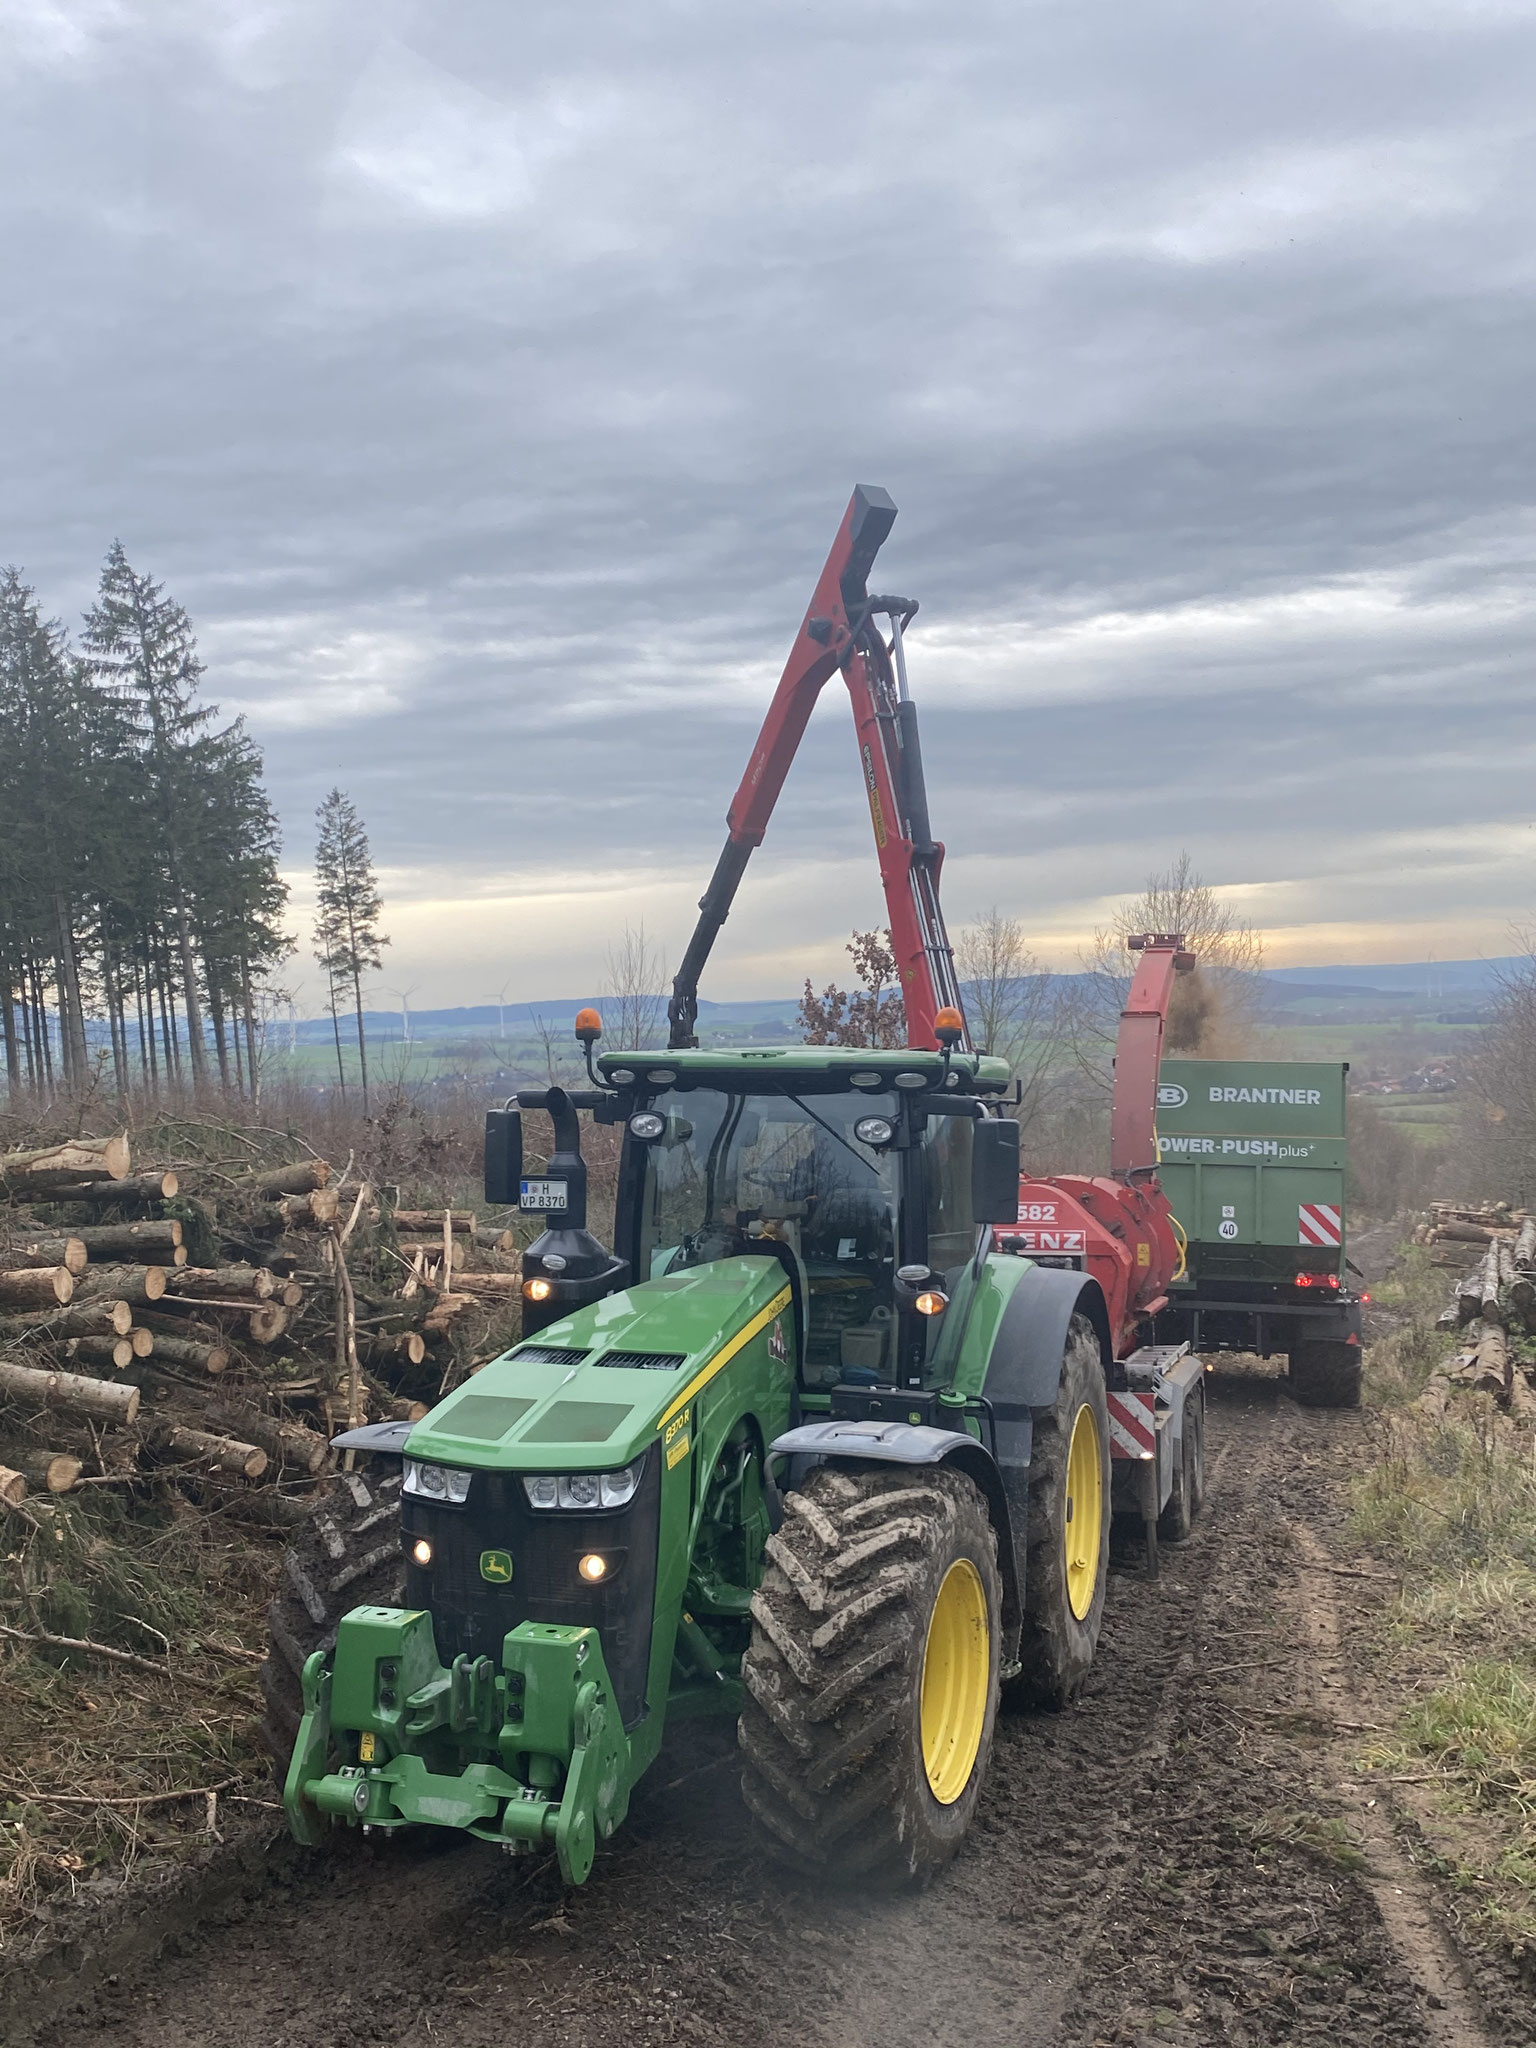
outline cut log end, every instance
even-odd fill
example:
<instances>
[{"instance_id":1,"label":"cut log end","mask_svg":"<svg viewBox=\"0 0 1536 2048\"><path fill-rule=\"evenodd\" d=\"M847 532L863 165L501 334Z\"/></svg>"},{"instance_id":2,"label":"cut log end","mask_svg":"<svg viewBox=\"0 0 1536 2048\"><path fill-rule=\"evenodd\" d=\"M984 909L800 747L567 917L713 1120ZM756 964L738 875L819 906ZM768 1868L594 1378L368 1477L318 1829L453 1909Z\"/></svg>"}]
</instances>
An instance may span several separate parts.
<instances>
[{"instance_id":1,"label":"cut log end","mask_svg":"<svg viewBox=\"0 0 1536 2048\"><path fill-rule=\"evenodd\" d=\"M289 1310L279 1305L267 1302L251 1310L248 1325L250 1337L255 1343L265 1346L275 1344L286 1332L289 1322Z\"/></svg>"},{"instance_id":2,"label":"cut log end","mask_svg":"<svg viewBox=\"0 0 1536 2048\"><path fill-rule=\"evenodd\" d=\"M83 1467L83 1460L71 1453L43 1449L9 1454L16 1469L24 1475L28 1482L52 1494L68 1492L78 1483Z\"/></svg>"},{"instance_id":3,"label":"cut log end","mask_svg":"<svg viewBox=\"0 0 1536 2048\"><path fill-rule=\"evenodd\" d=\"M30 1268L0 1273L0 1302L23 1306L69 1305L76 1292L76 1278L64 1264L46 1267Z\"/></svg>"},{"instance_id":4,"label":"cut log end","mask_svg":"<svg viewBox=\"0 0 1536 2048\"><path fill-rule=\"evenodd\" d=\"M79 1140L0 1155L0 1181L14 1192L28 1195L74 1182L121 1181L127 1177L131 1161L129 1142L125 1134L101 1140Z\"/></svg>"},{"instance_id":5,"label":"cut log end","mask_svg":"<svg viewBox=\"0 0 1536 2048\"><path fill-rule=\"evenodd\" d=\"M179 1455L214 1465L217 1469L233 1473L250 1480L258 1479L265 1473L268 1463L267 1453L258 1446L192 1428L172 1427L164 1432L163 1440L168 1448Z\"/></svg>"},{"instance_id":6,"label":"cut log end","mask_svg":"<svg viewBox=\"0 0 1536 2048\"><path fill-rule=\"evenodd\" d=\"M84 1375L41 1370L0 1359L0 1392L26 1411L53 1408L128 1425L136 1420L142 1400L138 1386L109 1383Z\"/></svg>"}]
</instances>

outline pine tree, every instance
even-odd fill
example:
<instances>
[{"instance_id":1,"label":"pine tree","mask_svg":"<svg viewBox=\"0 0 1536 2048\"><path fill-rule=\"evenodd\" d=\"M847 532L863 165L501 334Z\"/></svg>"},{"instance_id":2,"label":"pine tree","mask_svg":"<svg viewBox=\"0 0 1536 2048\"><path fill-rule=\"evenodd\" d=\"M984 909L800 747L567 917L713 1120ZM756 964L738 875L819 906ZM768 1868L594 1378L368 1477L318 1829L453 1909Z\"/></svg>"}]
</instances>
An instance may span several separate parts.
<instances>
[{"instance_id":1,"label":"pine tree","mask_svg":"<svg viewBox=\"0 0 1536 2048\"><path fill-rule=\"evenodd\" d=\"M327 976L341 1087L345 1093L339 1025L339 1005L349 984L355 1016L365 1114L368 1106L368 1080L361 986L364 971L382 967L381 950L390 940L377 929L382 907L365 828L353 804L339 789L333 789L316 812L319 831L316 854L317 912L314 935L316 957Z\"/></svg>"},{"instance_id":2,"label":"pine tree","mask_svg":"<svg viewBox=\"0 0 1536 2048\"><path fill-rule=\"evenodd\" d=\"M218 730L215 709L195 700L200 671L188 616L129 566L120 545L107 558L97 605L87 619L87 658L76 661L59 626L43 617L34 594L15 570L0 571L0 1032L8 1091L81 1089L91 1081L88 1021L105 1014L117 1087L180 1082L182 1053L176 1002L183 1004L194 1082L208 1078L203 1021L205 996L225 1085L255 1093L256 989L290 947L280 923L286 892L277 869L277 824L262 783L262 758L239 720Z\"/></svg>"},{"instance_id":3,"label":"pine tree","mask_svg":"<svg viewBox=\"0 0 1536 2048\"><path fill-rule=\"evenodd\" d=\"M83 1087L88 1076L80 935L82 880L100 818L92 797L89 755L93 721L87 691L70 658L61 625L43 619L35 594L12 567L0 572L0 731L5 738L0 777L0 814L7 822L0 839L0 1020L4 1031L8 1084L14 1092L21 1084L22 1052L16 1033L18 991L28 1073L34 1087L52 1080L52 1053L43 965L48 962L58 1023L62 1079L67 1087Z\"/></svg>"},{"instance_id":4,"label":"pine tree","mask_svg":"<svg viewBox=\"0 0 1536 2048\"><path fill-rule=\"evenodd\" d=\"M194 748L215 714L195 700L202 669L189 616L152 579L133 571L120 541L114 541L104 564L96 603L85 619L85 640L89 671L117 691L139 742L145 791L160 835L159 851L176 951L194 1090L205 1090L209 1076L191 909L193 865L186 842L195 808ZM174 1031L166 1040L167 1061L175 1062Z\"/></svg>"}]
</instances>

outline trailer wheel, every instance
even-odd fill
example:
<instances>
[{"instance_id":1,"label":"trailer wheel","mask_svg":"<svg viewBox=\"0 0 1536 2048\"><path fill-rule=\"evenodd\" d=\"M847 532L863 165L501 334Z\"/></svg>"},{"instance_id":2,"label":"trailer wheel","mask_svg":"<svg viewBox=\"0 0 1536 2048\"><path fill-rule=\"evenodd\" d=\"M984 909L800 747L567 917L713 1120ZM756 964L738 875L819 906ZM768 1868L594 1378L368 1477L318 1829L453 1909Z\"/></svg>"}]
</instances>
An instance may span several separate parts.
<instances>
[{"instance_id":1,"label":"trailer wheel","mask_svg":"<svg viewBox=\"0 0 1536 2048\"><path fill-rule=\"evenodd\" d=\"M1298 1404L1311 1407L1356 1408L1361 1402L1362 1371L1360 1346L1332 1340L1299 1343L1289 1356L1290 1390Z\"/></svg>"},{"instance_id":2,"label":"trailer wheel","mask_svg":"<svg viewBox=\"0 0 1536 2048\"><path fill-rule=\"evenodd\" d=\"M404 1563L400 1532L401 1469L397 1465L378 1472L337 1474L330 1488L319 1497L289 1547L278 1592L268 1609L269 1645L259 1677L265 1705L263 1739L280 1771L287 1768L302 1713L301 1673L304 1662L316 1649L332 1647L340 1619L357 1604L398 1606L402 1598Z\"/></svg>"},{"instance_id":3,"label":"trailer wheel","mask_svg":"<svg viewBox=\"0 0 1536 2048\"><path fill-rule=\"evenodd\" d=\"M1020 1651L1021 1671L1009 1687L1009 1703L1061 1709L1080 1692L1096 1653L1106 1591L1111 1517L1111 1485L1108 1417L1104 1375L1097 1336L1087 1317L1072 1317L1056 1400L1051 1407L1035 1411L1032 1455L1029 1469L1025 1619Z\"/></svg>"},{"instance_id":4,"label":"trailer wheel","mask_svg":"<svg viewBox=\"0 0 1536 2048\"><path fill-rule=\"evenodd\" d=\"M1203 1450L1203 1390L1198 1387L1187 1393L1183 1415L1179 1462L1169 1499L1158 1520L1159 1540L1174 1543L1186 1540L1191 1533L1194 1519L1203 1501L1204 1487Z\"/></svg>"},{"instance_id":5,"label":"trailer wheel","mask_svg":"<svg viewBox=\"0 0 1536 2048\"><path fill-rule=\"evenodd\" d=\"M839 1465L815 1468L801 1489L786 1496L783 1527L767 1542L768 1568L752 1604L753 1634L741 1668L747 1696L739 1727L744 1795L767 1853L805 1876L883 1890L925 1879L952 1857L969 1828L988 1767L998 1702L1001 1600L995 1533L981 1492L967 1476L945 1468Z\"/></svg>"}]
</instances>

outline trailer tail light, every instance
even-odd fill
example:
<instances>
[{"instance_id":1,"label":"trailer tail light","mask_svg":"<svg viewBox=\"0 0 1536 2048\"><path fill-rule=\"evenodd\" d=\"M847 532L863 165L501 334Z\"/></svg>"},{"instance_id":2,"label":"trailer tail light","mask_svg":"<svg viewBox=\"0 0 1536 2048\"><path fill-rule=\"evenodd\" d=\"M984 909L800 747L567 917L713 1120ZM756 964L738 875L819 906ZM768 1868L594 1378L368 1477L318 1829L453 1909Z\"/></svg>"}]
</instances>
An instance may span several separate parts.
<instances>
[{"instance_id":1,"label":"trailer tail light","mask_svg":"<svg viewBox=\"0 0 1536 2048\"><path fill-rule=\"evenodd\" d=\"M1329 1288L1337 1290L1341 1284L1337 1273L1312 1273L1304 1272L1297 1275L1294 1284L1299 1288Z\"/></svg>"}]
</instances>

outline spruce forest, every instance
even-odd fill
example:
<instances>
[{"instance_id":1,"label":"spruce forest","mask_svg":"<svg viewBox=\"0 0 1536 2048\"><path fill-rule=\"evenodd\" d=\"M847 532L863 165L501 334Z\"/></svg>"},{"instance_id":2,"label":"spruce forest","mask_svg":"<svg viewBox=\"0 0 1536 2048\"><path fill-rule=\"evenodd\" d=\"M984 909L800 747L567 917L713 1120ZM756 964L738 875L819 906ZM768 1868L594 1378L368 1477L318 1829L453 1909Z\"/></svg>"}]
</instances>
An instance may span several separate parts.
<instances>
[{"instance_id":1,"label":"spruce forest","mask_svg":"<svg viewBox=\"0 0 1536 2048\"><path fill-rule=\"evenodd\" d=\"M202 668L188 614L114 544L105 561L96 599L74 644L14 568L0 570L0 1024L10 1098L97 1089L154 1096L215 1088L249 1096L256 1091L264 984L290 946L280 923L286 892L277 870L278 826L262 782L262 757L239 718L221 725L217 707L200 699Z\"/></svg>"}]
</instances>

